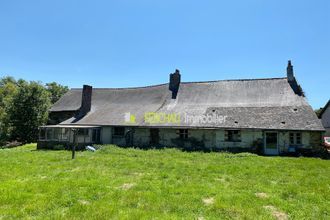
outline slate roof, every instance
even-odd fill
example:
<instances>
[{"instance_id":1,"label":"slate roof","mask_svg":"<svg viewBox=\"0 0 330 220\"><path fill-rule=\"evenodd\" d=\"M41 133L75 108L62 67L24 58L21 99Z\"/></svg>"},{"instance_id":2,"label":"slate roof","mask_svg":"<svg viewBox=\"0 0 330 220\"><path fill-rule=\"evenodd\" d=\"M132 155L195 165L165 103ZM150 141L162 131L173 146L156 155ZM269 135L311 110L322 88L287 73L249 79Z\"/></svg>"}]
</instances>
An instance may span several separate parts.
<instances>
[{"instance_id":1,"label":"slate roof","mask_svg":"<svg viewBox=\"0 0 330 220\"><path fill-rule=\"evenodd\" d=\"M93 88L92 99L92 109L88 114L79 120L72 118L60 124L92 125L112 125L117 126L168 127L207 128L238 128L261 129L306 130L324 131L324 128L305 98L294 93L286 78L270 78L268 79L228 80L199 82L181 82L176 100L172 99L168 84L134 88ZM223 123L201 123L201 121L182 121L178 124L170 123L163 123L149 124L144 121L144 115L148 112L152 112L168 114L179 114L182 120L186 115L193 116L201 116L210 114L227 117ZM71 111L78 110L81 103L82 89L70 89L49 111ZM136 123L128 124L125 120L125 113L129 113L136 115Z\"/></svg>"},{"instance_id":2,"label":"slate roof","mask_svg":"<svg viewBox=\"0 0 330 220\"><path fill-rule=\"evenodd\" d=\"M328 101L324 107L322 109L319 115L319 118L322 118L323 113L325 112L330 105L330 100L328 100Z\"/></svg>"}]
</instances>

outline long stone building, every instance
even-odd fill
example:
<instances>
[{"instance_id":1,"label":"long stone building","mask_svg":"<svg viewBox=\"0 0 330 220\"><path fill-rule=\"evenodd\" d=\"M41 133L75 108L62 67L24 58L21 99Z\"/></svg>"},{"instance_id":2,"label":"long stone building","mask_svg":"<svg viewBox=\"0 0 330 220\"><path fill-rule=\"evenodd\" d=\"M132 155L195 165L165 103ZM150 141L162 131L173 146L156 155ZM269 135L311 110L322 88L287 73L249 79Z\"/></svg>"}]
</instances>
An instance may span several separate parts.
<instances>
[{"instance_id":1,"label":"long stone building","mask_svg":"<svg viewBox=\"0 0 330 220\"><path fill-rule=\"evenodd\" d=\"M86 85L81 89L72 89L50 108L50 125L41 127L38 148L51 148L58 145L70 146L74 144L81 146L95 144L114 144L122 146L151 147L161 146L221 150L245 150L260 149L264 154L276 155L303 148L308 149L319 146L324 128L305 98L303 91L295 78L290 60L287 67L287 77L279 78L228 80L197 82L181 82L181 75L177 69L170 77L169 83L158 85L134 88L94 88Z\"/></svg>"}]
</instances>

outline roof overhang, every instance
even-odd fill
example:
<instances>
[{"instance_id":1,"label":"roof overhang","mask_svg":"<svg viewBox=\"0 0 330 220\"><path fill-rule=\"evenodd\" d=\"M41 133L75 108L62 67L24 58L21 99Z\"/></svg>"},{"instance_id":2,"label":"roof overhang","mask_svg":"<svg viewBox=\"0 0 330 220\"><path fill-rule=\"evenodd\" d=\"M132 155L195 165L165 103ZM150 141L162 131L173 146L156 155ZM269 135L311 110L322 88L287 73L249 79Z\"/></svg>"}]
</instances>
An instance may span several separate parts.
<instances>
[{"instance_id":1,"label":"roof overhang","mask_svg":"<svg viewBox=\"0 0 330 220\"><path fill-rule=\"evenodd\" d=\"M46 125L44 126L40 126L40 128L99 128L102 126L98 126L82 125Z\"/></svg>"},{"instance_id":2,"label":"roof overhang","mask_svg":"<svg viewBox=\"0 0 330 220\"><path fill-rule=\"evenodd\" d=\"M113 124L91 125L77 125L61 124L57 124L59 125L55 125L39 126L41 127L45 127L52 128L50 127L65 128L90 128L111 127L122 127L143 128L152 128L173 129L193 129L214 130L222 129L227 130L263 130L268 131L266 130L273 131L304 131L319 132L323 132L326 130L324 129L312 129L290 128L278 128L256 127L232 127L210 126L182 126L176 125L178 126L172 125L147 125L125 124Z\"/></svg>"}]
</instances>

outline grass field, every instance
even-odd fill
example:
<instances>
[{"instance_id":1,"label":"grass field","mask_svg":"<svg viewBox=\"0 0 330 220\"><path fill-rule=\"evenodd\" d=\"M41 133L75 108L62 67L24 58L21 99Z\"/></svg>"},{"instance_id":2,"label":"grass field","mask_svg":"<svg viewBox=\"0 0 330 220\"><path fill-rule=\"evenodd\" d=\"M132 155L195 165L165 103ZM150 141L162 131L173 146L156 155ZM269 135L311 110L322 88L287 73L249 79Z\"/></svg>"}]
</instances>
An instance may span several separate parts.
<instances>
[{"instance_id":1,"label":"grass field","mask_svg":"<svg viewBox=\"0 0 330 220\"><path fill-rule=\"evenodd\" d=\"M95 152L77 152L75 160L71 160L71 154L67 151L36 151L36 145L32 144L17 148L0 150L0 219L14 218L53 219L171 219L279 219L330 219L330 161L312 158L264 157L248 154L206 153L188 153L173 149L159 150L148 150L124 149L112 146L104 146L102 150Z\"/></svg>"}]
</instances>

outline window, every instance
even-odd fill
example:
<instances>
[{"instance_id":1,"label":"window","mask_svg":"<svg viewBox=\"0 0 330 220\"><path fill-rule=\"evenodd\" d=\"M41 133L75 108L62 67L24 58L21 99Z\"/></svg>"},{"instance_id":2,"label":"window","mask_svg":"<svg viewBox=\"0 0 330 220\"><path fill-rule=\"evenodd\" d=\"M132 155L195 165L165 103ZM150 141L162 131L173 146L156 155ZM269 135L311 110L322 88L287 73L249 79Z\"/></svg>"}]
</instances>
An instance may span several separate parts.
<instances>
[{"instance_id":1,"label":"window","mask_svg":"<svg viewBox=\"0 0 330 220\"><path fill-rule=\"evenodd\" d=\"M67 128L62 128L61 131L61 140L65 140L64 141L69 139L69 129Z\"/></svg>"},{"instance_id":2,"label":"window","mask_svg":"<svg viewBox=\"0 0 330 220\"><path fill-rule=\"evenodd\" d=\"M124 136L125 134L125 127L114 127L114 136Z\"/></svg>"},{"instance_id":3,"label":"window","mask_svg":"<svg viewBox=\"0 0 330 220\"><path fill-rule=\"evenodd\" d=\"M88 129L80 128L77 130L77 135L80 136L88 136Z\"/></svg>"},{"instance_id":4,"label":"window","mask_svg":"<svg viewBox=\"0 0 330 220\"><path fill-rule=\"evenodd\" d=\"M241 140L241 131L239 130L225 130L225 141L230 142L240 142Z\"/></svg>"},{"instance_id":5,"label":"window","mask_svg":"<svg viewBox=\"0 0 330 220\"><path fill-rule=\"evenodd\" d=\"M188 129L179 129L178 132L180 138L183 139L187 139L188 137Z\"/></svg>"},{"instance_id":6,"label":"window","mask_svg":"<svg viewBox=\"0 0 330 220\"><path fill-rule=\"evenodd\" d=\"M301 136L301 133L296 133L296 144L301 144L302 143L301 138L302 140Z\"/></svg>"},{"instance_id":7,"label":"window","mask_svg":"<svg viewBox=\"0 0 330 220\"><path fill-rule=\"evenodd\" d=\"M92 142L97 143L101 142L100 141L100 130L98 129L93 129L92 132Z\"/></svg>"},{"instance_id":8,"label":"window","mask_svg":"<svg viewBox=\"0 0 330 220\"><path fill-rule=\"evenodd\" d=\"M54 139L55 140L59 140L61 135L60 132L60 128L54 128L54 137L53 135Z\"/></svg>"},{"instance_id":9,"label":"window","mask_svg":"<svg viewBox=\"0 0 330 220\"><path fill-rule=\"evenodd\" d=\"M45 140L46 138L46 129L45 128L41 128L39 132L39 139L41 140Z\"/></svg>"},{"instance_id":10,"label":"window","mask_svg":"<svg viewBox=\"0 0 330 220\"><path fill-rule=\"evenodd\" d=\"M289 134L290 138L290 144L293 145L297 145L302 144L302 136L300 132L292 132Z\"/></svg>"},{"instance_id":11,"label":"window","mask_svg":"<svg viewBox=\"0 0 330 220\"><path fill-rule=\"evenodd\" d=\"M46 131L46 139L49 140L53 140L54 136L54 130L51 128L47 128Z\"/></svg>"}]
</instances>

